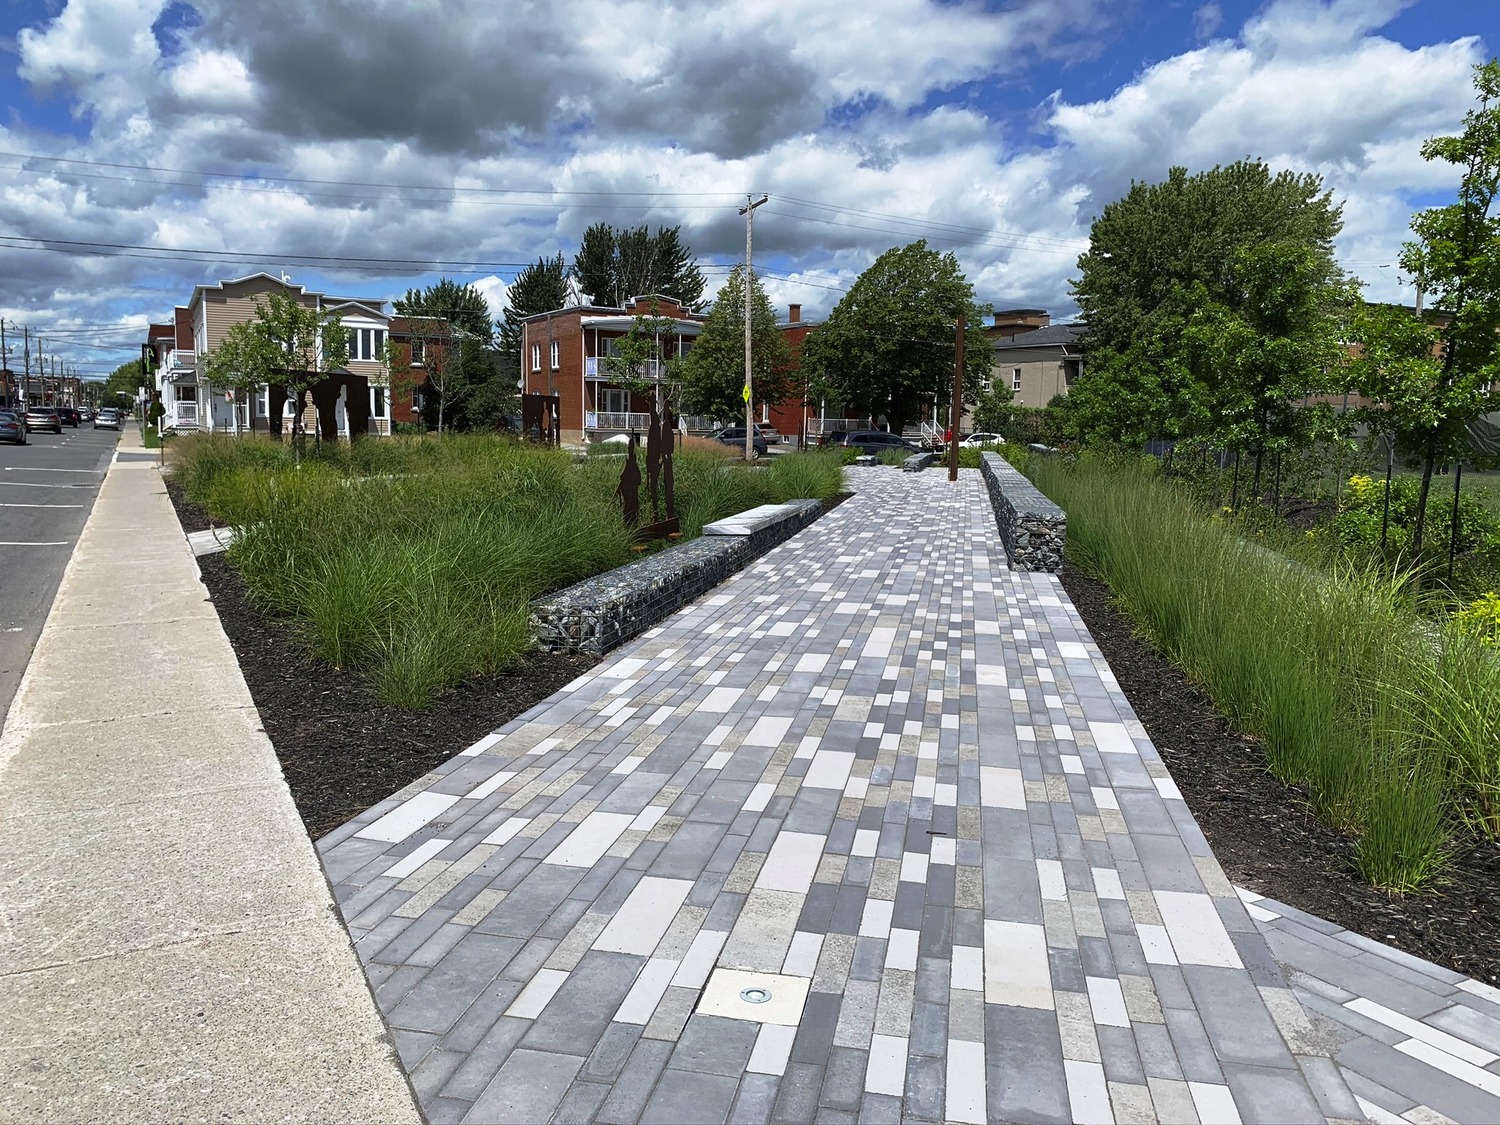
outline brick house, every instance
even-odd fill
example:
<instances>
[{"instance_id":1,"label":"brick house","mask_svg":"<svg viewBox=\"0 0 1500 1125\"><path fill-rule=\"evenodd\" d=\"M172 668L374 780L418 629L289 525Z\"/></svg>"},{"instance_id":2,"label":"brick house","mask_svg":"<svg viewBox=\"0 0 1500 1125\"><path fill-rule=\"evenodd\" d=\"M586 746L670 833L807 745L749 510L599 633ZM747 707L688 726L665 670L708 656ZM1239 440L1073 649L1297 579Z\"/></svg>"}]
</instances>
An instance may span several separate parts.
<instances>
[{"instance_id":1,"label":"brick house","mask_svg":"<svg viewBox=\"0 0 1500 1125\"><path fill-rule=\"evenodd\" d=\"M628 300L623 308L591 305L569 307L533 315L522 322L522 391L559 396L561 436L567 442L593 441L634 430L643 431L649 426L649 396L631 392L612 379L608 364L617 341L627 335L637 315L662 317L670 321L668 335L661 340L663 354L679 357L687 355L708 317L683 307L671 297L643 295ZM660 371L648 375L659 380Z\"/></svg>"}]
</instances>

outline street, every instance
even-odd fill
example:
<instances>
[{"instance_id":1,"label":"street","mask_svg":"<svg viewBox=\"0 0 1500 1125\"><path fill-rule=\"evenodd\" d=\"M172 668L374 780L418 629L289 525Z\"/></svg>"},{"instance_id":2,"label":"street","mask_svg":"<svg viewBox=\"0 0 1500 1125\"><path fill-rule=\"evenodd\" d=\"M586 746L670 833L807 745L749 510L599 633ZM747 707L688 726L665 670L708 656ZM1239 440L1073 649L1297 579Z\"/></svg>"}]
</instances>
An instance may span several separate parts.
<instances>
[{"instance_id":1,"label":"street","mask_svg":"<svg viewBox=\"0 0 1500 1125\"><path fill-rule=\"evenodd\" d=\"M31 432L29 446L0 445L0 727L18 687L68 561L82 531L120 435L112 430L93 430L88 422L75 429L65 426L61 436L44 432Z\"/></svg>"}]
</instances>

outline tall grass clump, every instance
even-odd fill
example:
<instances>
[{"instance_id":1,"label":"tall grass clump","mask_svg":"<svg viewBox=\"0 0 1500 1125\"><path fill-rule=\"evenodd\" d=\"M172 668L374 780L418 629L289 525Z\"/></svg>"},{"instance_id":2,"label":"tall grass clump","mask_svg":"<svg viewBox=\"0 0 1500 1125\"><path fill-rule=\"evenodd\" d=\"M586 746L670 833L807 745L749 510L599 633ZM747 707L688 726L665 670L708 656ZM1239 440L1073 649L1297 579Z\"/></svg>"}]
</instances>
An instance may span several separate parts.
<instances>
[{"instance_id":1,"label":"tall grass clump","mask_svg":"<svg viewBox=\"0 0 1500 1125\"><path fill-rule=\"evenodd\" d=\"M776 456L769 465L770 489L775 502L782 503L796 499L812 499L827 501L844 489L843 458L835 451L808 451Z\"/></svg>"},{"instance_id":2,"label":"tall grass clump","mask_svg":"<svg viewBox=\"0 0 1500 1125\"><path fill-rule=\"evenodd\" d=\"M1449 828L1447 805L1457 783L1457 745L1469 745L1456 731L1436 729L1436 682L1417 688L1424 674L1468 698L1469 690L1445 672L1403 578L1352 569L1323 573L1242 539L1139 459L1084 457L1070 464L1054 458L1032 458L1027 465L1037 485L1068 512L1068 556L1099 576L1161 650L1207 687L1230 721L1263 740L1273 772L1289 783L1303 785L1318 816L1358 836L1356 859L1367 880L1392 892L1420 888L1439 871Z\"/></svg>"},{"instance_id":3,"label":"tall grass clump","mask_svg":"<svg viewBox=\"0 0 1500 1125\"><path fill-rule=\"evenodd\" d=\"M232 472L221 479L220 491L233 487L243 520L231 556L258 605L292 617L314 652L333 666L364 671L377 697L396 706L420 708L443 689L470 675L497 671L528 645L527 610L534 597L629 561L631 540L616 507L587 486L565 454L493 440L455 443L433 461L426 452L382 466L407 470L368 477L345 477L335 465L317 460L249 479Z\"/></svg>"}]
</instances>

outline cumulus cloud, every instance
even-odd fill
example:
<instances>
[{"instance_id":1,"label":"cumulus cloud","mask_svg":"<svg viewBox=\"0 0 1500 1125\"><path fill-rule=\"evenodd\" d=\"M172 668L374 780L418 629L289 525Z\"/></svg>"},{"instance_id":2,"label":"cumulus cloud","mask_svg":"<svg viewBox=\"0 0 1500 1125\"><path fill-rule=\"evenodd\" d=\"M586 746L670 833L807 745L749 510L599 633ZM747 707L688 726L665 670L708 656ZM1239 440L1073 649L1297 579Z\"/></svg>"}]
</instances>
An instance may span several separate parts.
<instances>
[{"instance_id":1,"label":"cumulus cloud","mask_svg":"<svg viewBox=\"0 0 1500 1125\"><path fill-rule=\"evenodd\" d=\"M202 250L178 262L1 248L0 307L36 308L64 293L67 316L120 326L162 316L198 282L281 265L278 253L325 259L288 268L303 282L340 292L387 296L445 273L474 279L498 316L515 270L544 254L571 253L589 223L679 225L717 283L743 252L745 192L772 194L756 219L756 253L774 302L819 318L879 252L919 237L958 255L983 302L1068 309L1068 284L1093 217L1134 179L1159 180L1174 163L1198 169L1248 156L1323 175L1346 209L1342 253L1385 287L1416 195L1452 190L1453 170L1420 160L1421 138L1455 130L1472 102L1469 67L1487 56L1476 37L1405 45L1381 34L1404 0L1275 0L1241 26L1226 26L1221 3L1203 3L1191 16L1197 47L1160 60L1100 99L1070 98L1073 68L1111 48L1116 6L1103 0L864 0L860 5L745 0L664 7L641 0L573 0L565 4L495 5L487 0L244 3L216 0L73 0L16 36L19 78L73 115L70 129L14 117L0 129L0 149L92 163L27 162L0 189L0 223L12 235ZM1023 92L1063 84L1050 99Z\"/></svg>"}]
</instances>

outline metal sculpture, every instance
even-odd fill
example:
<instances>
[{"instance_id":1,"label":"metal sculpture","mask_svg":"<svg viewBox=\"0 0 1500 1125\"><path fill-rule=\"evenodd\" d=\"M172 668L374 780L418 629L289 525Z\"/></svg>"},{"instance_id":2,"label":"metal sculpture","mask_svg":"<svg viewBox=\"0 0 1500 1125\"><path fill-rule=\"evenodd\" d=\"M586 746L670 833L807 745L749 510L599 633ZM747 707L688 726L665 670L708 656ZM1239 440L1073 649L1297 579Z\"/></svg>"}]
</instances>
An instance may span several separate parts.
<instances>
[{"instance_id":1,"label":"metal sculpture","mask_svg":"<svg viewBox=\"0 0 1500 1125\"><path fill-rule=\"evenodd\" d=\"M626 525L634 529L634 537L640 543L676 535L680 529L676 510L673 467L675 447L675 419L670 406L653 407L646 439L646 468L645 477L653 522L644 526L640 525L640 488L643 473L636 459L639 437L635 431L631 431L625 464L616 494L621 497Z\"/></svg>"},{"instance_id":2,"label":"metal sculpture","mask_svg":"<svg viewBox=\"0 0 1500 1125\"><path fill-rule=\"evenodd\" d=\"M549 447L555 448L560 445L560 396L535 393L522 393L522 433L529 439L541 442Z\"/></svg>"}]
</instances>

